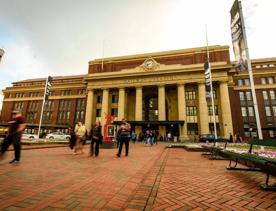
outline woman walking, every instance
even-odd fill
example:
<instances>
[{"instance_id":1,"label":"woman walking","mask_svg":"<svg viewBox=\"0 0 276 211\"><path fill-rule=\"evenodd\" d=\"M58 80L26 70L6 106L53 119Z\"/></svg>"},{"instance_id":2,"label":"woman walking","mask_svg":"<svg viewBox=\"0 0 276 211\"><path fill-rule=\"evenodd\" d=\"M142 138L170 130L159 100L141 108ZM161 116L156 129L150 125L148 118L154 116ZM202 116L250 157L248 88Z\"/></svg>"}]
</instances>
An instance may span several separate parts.
<instances>
[{"instance_id":1,"label":"woman walking","mask_svg":"<svg viewBox=\"0 0 276 211\"><path fill-rule=\"evenodd\" d=\"M101 125L99 120L96 120L96 123L94 127L93 125L90 133L91 135L90 155L91 156L93 156L95 153L96 158L99 154L99 144L103 143L102 142L102 136L101 129ZM95 144L95 149L94 147Z\"/></svg>"},{"instance_id":2,"label":"woman walking","mask_svg":"<svg viewBox=\"0 0 276 211\"><path fill-rule=\"evenodd\" d=\"M76 142L75 146L74 155L78 154L78 149L82 155L83 153L83 146L81 142L82 139L85 138L86 129L84 125L80 122L78 122L78 123L75 127Z\"/></svg>"}]
</instances>

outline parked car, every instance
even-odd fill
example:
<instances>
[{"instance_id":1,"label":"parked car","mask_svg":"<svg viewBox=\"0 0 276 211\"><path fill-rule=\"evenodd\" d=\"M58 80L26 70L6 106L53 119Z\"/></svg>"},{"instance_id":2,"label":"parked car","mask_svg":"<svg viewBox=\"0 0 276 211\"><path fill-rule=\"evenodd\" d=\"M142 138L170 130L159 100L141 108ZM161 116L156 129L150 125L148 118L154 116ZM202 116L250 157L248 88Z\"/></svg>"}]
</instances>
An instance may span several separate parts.
<instances>
[{"instance_id":1,"label":"parked car","mask_svg":"<svg viewBox=\"0 0 276 211\"><path fill-rule=\"evenodd\" d=\"M70 139L70 135L68 135L62 132L54 132L46 135L46 139L64 139L69 140Z\"/></svg>"},{"instance_id":2,"label":"parked car","mask_svg":"<svg viewBox=\"0 0 276 211\"><path fill-rule=\"evenodd\" d=\"M23 133L22 138L23 139L37 139L38 137L38 135L36 134Z\"/></svg>"},{"instance_id":3,"label":"parked car","mask_svg":"<svg viewBox=\"0 0 276 211\"><path fill-rule=\"evenodd\" d=\"M199 141L200 142L214 142L215 140L215 135L213 134L202 134L201 136L200 134ZM217 136L217 137L216 141L220 142L224 140L224 138L220 136Z\"/></svg>"}]
</instances>

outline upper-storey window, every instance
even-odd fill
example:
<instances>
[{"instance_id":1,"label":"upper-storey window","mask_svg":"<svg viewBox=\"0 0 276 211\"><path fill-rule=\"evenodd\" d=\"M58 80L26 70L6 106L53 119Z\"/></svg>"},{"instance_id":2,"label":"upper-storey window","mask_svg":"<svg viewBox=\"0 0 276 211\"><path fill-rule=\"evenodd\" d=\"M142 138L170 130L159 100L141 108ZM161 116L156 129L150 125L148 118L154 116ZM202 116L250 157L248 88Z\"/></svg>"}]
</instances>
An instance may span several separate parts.
<instances>
[{"instance_id":1,"label":"upper-storey window","mask_svg":"<svg viewBox=\"0 0 276 211\"><path fill-rule=\"evenodd\" d=\"M188 100L195 100L196 98L196 91L186 91L185 94L185 99Z\"/></svg>"},{"instance_id":2,"label":"upper-storey window","mask_svg":"<svg viewBox=\"0 0 276 211\"><path fill-rule=\"evenodd\" d=\"M243 86L243 81L244 80L240 79L237 81L238 85L239 86Z\"/></svg>"},{"instance_id":3,"label":"upper-storey window","mask_svg":"<svg viewBox=\"0 0 276 211\"><path fill-rule=\"evenodd\" d=\"M261 78L261 84L266 84L266 78Z\"/></svg>"},{"instance_id":4,"label":"upper-storey window","mask_svg":"<svg viewBox=\"0 0 276 211\"><path fill-rule=\"evenodd\" d=\"M250 83L249 79L244 79L244 85L249 86L250 84Z\"/></svg>"},{"instance_id":5,"label":"upper-storey window","mask_svg":"<svg viewBox=\"0 0 276 211\"><path fill-rule=\"evenodd\" d=\"M67 96L71 95L71 90L62 90L61 92L61 96Z\"/></svg>"},{"instance_id":6,"label":"upper-storey window","mask_svg":"<svg viewBox=\"0 0 276 211\"><path fill-rule=\"evenodd\" d=\"M273 84L274 82L273 78L272 77L268 77L267 80L268 84Z\"/></svg>"}]
</instances>

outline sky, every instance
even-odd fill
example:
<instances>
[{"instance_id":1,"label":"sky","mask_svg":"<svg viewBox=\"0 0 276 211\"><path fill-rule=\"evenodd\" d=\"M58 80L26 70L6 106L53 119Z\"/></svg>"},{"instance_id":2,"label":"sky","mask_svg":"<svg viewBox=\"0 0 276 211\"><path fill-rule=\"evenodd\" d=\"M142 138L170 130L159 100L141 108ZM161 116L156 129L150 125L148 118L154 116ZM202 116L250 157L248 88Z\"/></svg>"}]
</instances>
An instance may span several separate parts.
<instances>
[{"instance_id":1,"label":"sky","mask_svg":"<svg viewBox=\"0 0 276 211\"><path fill-rule=\"evenodd\" d=\"M58 76L84 74L88 73L88 61L104 57L120 56L163 51L206 46L205 26L207 25L209 45L230 45L231 59L234 60L230 29L230 10L234 0L95 0L0 0L0 48L5 49L5 54L0 64L0 91L13 84L10 83L21 80L51 76ZM276 0L242 0L244 14L250 54L251 59L257 58L276 57L276 30L275 25L276 15L275 11L276 5ZM0 93L0 108L3 99Z\"/></svg>"}]
</instances>

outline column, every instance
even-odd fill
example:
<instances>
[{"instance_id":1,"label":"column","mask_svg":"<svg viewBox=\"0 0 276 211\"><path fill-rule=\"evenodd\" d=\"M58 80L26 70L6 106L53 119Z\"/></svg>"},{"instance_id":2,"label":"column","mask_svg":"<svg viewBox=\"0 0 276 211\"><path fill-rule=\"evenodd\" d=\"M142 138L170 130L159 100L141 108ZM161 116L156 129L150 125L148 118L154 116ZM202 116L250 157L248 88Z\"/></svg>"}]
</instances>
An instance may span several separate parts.
<instances>
[{"instance_id":1,"label":"column","mask_svg":"<svg viewBox=\"0 0 276 211\"><path fill-rule=\"evenodd\" d=\"M109 89L103 89L102 107L101 114L101 125L104 126L106 121L106 119L105 118L108 113L108 109L109 93ZM104 128L103 126L102 128Z\"/></svg>"},{"instance_id":2,"label":"column","mask_svg":"<svg viewBox=\"0 0 276 211\"><path fill-rule=\"evenodd\" d=\"M125 88L119 88L119 94L118 109L118 120L122 120L125 116Z\"/></svg>"},{"instance_id":3,"label":"column","mask_svg":"<svg viewBox=\"0 0 276 211\"><path fill-rule=\"evenodd\" d=\"M160 85L158 88L158 117L159 121L163 121L166 120L166 115L165 94L165 87L164 85Z\"/></svg>"},{"instance_id":4,"label":"column","mask_svg":"<svg viewBox=\"0 0 276 211\"><path fill-rule=\"evenodd\" d=\"M204 83L200 83L198 84L198 88L199 106L199 120L200 126L199 124L200 130L200 134L208 134L209 132L208 112L207 102L206 100L205 85Z\"/></svg>"},{"instance_id":5,"label":"column","mask_svg":"<svg viewBox=\"0 0 276 211\"><path fill-rule=\"evenodd\" d=\"M85 122L85 126L88 132L90 132L93 118L92 116L93 114L93 107L94 101L93 103L94 97L94 90L90 90L92 89L88 90L87 100L86 107Z\"/></svg>"},{"instance_id":6,"label":"column","mask_svg":"<svg viewBox=\"0 0 276 211\"><path fill-rule=\"evenodd\" d=\"M222 82L219 84L220 94L221 113L222 120L223 134L225 138L229 138L229 134L232 133L233 135L233 128L232 121L230 104L228 87L227 82Z\"/></svg>"},{"instance_id":7,"label":"column","mask_svg":"<svg viewBox=\"0 0 276 211\"><path fill-rule=\"evenodd\" d=\"M177 85L178 91L178 120L183 121L185 121L183 126L181 126L180 131L180 139L181 141L186 140L188 140L187 129L186 114L186 110L185 93L185 85L183 84L179 84Z\"/></svg>"},{"instance_id":8,"label":"column","mask_svg":"<svg viewBox=\"0 0 276 211\"><path fill-rule=\"evenodd\" d=\"M158 88L158 117L159 121L165 121L166 119L166 112L165 95L165 87L164 85L160 85ZM166 130L165 126L159 126L159 134L162 135L166 135Z\"/></svg>"},{"instance_id":9,"label":"column","mask_svg":"<svg viewBox=\"0 0 276 211\"><path fill-rule=\"evenodd\" d=\"M136 98L135 113L135 121L142 121L142 87L136 87Z\"/></svg>"}]
</instances>

